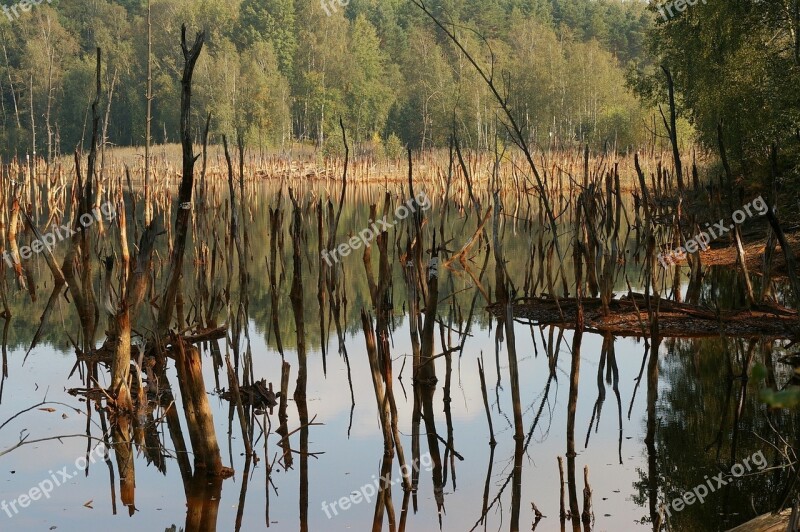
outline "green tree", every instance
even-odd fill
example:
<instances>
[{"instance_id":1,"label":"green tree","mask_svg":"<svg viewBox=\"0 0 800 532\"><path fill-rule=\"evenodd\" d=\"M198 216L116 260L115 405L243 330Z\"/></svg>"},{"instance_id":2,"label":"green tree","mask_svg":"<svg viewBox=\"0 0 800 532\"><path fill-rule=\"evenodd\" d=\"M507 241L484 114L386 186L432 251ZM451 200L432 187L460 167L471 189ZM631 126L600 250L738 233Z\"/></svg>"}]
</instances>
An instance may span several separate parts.
<instances>
[{"instance_id":1,"label":"green tree","mask_svg":"<svg viewBox=\"0 0 800 532\"><path fill-rule=\"evenodd\" d=\"M444 143L451 129L453 108L449 100L455 91L454 79L443 50L431 35L420 28L413 28L409 33L409 45L401 59L401 68L404 74L404 90L391 114L390 131L397 133L404 143L416 148L423 148Z\"/></svg>"},{"instance_id":2,"label":"green tree","mask_svg":"<svg viewBox=\"0 0 800 532\"><path fill-rule=\"evenodd\" d=\"M294 55L298 45L295 21L295 13L294 0L275 0L268 2L261 0L243 0L240 9L239 25L242 38L241 45L249 47L260 41L266 41L272 44L281 73L286 77L290 77L292 73Z\"/></svg>"},{"instance_id":3,"label":"green tree","mask_svg":"<svg viewBox=\"0 0 800 532\"><path fill-rule=\"evenodd\" d=\"M270 143L275 144L282 144L291 138L290 93L288 81L279 72L278 63L268 43L258 43L242 54L240 64L242 90L238 114L248 136L248 143L260 146Z\"/></svg>"},{"instance_id":4,"label":"green tree","mask_svg":"<svg viewBox=\"0 0 800 532\"><path fill-rule=\"evenodd\" d=\"M298 138L316 140L318 144L323 144L328 135L338 130L338 119L346 114L344 99L349 76L348 45L349 22L345 17L343 11L337 11L328 17L316 2L300 6L298 13L299 41L304 44L296 50L292 80L294 132Z\"/></svg>"},{"instance_id":5,"label":"green tree","mask_svg":"<svg viewBox=\"0 0 800 532\"><path fill-rule=\"evenodd\" d=\"M386 58L380 47L380 43L374 28L364 15L359 15L353 23L349 34L349 75L346 90L345 104L348 111L347 117L357 142L367 139L374 133L382 130L394 98L387 75Z\"/></svg>"},{"instance_id":6,"label":"green tree","mask_svg":"<svg viewBox=\"0 0 800 532\"><path fill-rule=\"evenodd\" d=\"M696 127L702 140L712 147L717 146L717 125L723 123L726 144L732 159L745 174L756 165L765 165L770 144L776 143L784 153L798 154L800 118L800 93L796 89L800 80L800 4L795 0L725 2L721 0L709 0L708 4L698 3L666 20L651 8L659 23L649 42L654 63L640 65L632 80L639 93L654 102L665 102L663 75L658 67L663 64L670 69L681 97L681 109ZM798 174L797 157L790 163L796 180Z\"/></svg>"}]
</instances>

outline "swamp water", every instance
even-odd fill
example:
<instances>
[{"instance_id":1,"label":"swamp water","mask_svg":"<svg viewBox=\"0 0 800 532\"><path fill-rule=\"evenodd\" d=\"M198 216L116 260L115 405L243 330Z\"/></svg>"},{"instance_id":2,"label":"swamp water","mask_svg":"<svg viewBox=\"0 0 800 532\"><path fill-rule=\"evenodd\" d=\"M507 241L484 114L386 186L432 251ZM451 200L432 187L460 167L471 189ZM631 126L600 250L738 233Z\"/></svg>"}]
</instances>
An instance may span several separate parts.
<instances>
[{"instance_id":1,"label":"swamp water","mask_svg":"<svg viewBox=\"0 0 800 532\"><path fill-rule=\"evenodd\" d=\"M439 300L434 353L436 382L432 398L434 419L420 422L419 450L412 450L414 394L408 309L400 255L406 242L390 230L391 300L390 343L399 431L408 463L419 463L416 493L405 499L397 458L391 464L392 499L396 523L408 531L529 529L537 520L532 503L544 514L535 531L559 530L559 457L564 457L565 508L569 510L570 490L584 509L584 467L588 465L593 531L654 530L659 508L761 450L770 464L777 462L782 437L795 444L797 416L786 411L770 411L758 400L758 382L742 370L758 360L768 366L771 382L781 384L791 377L791 367L777 362L782 353L780 342L730 338L662 339L654 349L649 341L584 332L577 343L575 331L513 322L523 440L515 442L514 393L509 364L509 335L485 309L487 302L473 282L477 277L493 298L495 262L483 244L467 254L474 276L444 268L439 271ZM62 299L51 316L43 338L23 363L46 298L31 303L26 292L13 295L13 315L5 332L0 422L43 400L52 402L16 417L0 429L0 450L8 449L26 435L32 440L66 435L77 436L25 445L0 458L0 501L17 501L18 512L0 510L0 530L263 530L369 530L372 526L376 502L350 497L382 475L383 440L360 316L362 308L374 314L360 249L344 259L342 271L346 299L341 310L341 344L329 311L317 299L319 256L313 205L304 209L302 260L307 429L293 432L304 424L292 395L298 375L296 327L289 295L292 279L291 206L284 192L282 233L275 262L277 299L271 295L269 208L277 205L274 188L257 193L243 222L249 238L246 327L218 342L220 355L230 354L241 379L263 379L279 391L283 359L290 365L287 427L292 464L288 469L278 434L278 408L247 412L255 460L247 459L240 423L232 403L220 397L217 387L228 388L225 366L215 364L209 342L199 345L223 463L236 473L210 489L185 482L177 462L173 437L165 424L165 404L148 410L135 445L135 491L133 507L121 503L119 473L113 452L78 470L108 427L92 399L87 421L87 398L67 391L87 388L87 373L69 342L79 328L73 307ZM729 528L769 509L786 485L785 471L744 475L680 511L670 510L673 530L715 530ZM507 217L502 238L508 275L519 287L541 225ZM336 243L366 227L370 203L383 203L383 193L377 188L346 200ZM459 250L476 230L476 220L452 203L445 221L448 251ZM739 300L735 271L715 269L705 279L701 300ZM189 242L184 273L183 310L191 316L200 268L192 258L198 242ZM47 495L21 507L18 497L51 477L63 482ZM240 294L232 292L217 323L235 322ZM479 359L484 369L488 402L496 445L492 447L478 368ZM43 293L53 284L43 263L34 272ZM438 228L444 209L435 199L427 222ZM181 401L172 359L167 373L177 403ZM169 256L162 236L154 263L161 268ZM226 224L215 218L217 245L224 246ZM613 282L616 295L628 292L624 277ZM633 290L642 291L633 274L636 265L628 265ZM568 440L575 441L574 464L567 457ZM108 371L99 371L99 385L108 386ZM580 515L565 525L580 531ZM212 284L225 285L222 267ZM433 421L437 436L425 431ZM567 486L571 468L576 483Z\"/></svg>"}]
</instances>

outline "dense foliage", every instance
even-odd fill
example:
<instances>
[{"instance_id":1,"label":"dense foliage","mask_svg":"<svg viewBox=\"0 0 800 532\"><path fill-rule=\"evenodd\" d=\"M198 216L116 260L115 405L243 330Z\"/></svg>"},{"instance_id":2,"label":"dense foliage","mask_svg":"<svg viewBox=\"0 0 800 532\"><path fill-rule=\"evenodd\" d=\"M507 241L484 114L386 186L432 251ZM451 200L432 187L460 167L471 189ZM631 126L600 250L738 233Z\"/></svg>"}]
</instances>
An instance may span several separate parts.
<instances>
[{"instance_id":1,"label":"dense foliage","mask_svg":"<svg viewBox=\"0 0 800 532\"><path fill-rule=\"evenodd\" d=\"M276 146L297 138L324 145L327 138L338 135L338 120L341 115L356 143L395 149L405 144L416 148L444 145L455 121L466 146L488 146L497 130L496 103L461 53L408 0L352 0L344 7L336 0L151 0L153 112L152 133L156 142L177 140L179 114L180 26L185 22L190 30L207 29L210 38L196 71L195 125L200 128L206 113L212 113L215 133L245 133L251 145ZM455 27L471 52L488 66L493 60L495 76L511 97L511 103L532 137L542 145L590 142L627 148L646 139L646 115L624 83L624 71L631 62L641 63L646 50L645 36L654 19L642 3L617 0L444 0L435 7L439 16ZM6 153L29 153L34 129L38 154L68 153L86 140L87 113L92 95L95 47L102 48L104 59L104 112L109 111L108 140L116 145L140 145L144 142L147 68L147 0L54 0L21 13L13 21L0 16L2 133Z\"/></svg>"},{"instance_id":2,"label":"dense foliage","mask_svg":"<svg viewBox=\"0 0 800 532\"><path fill-rule=\"evenodd\" d=\"M743 174L750 177L760 166L764 175L768 175L770 148L775 143L780 154L780 165L788 177L797 179L800 130L800 0L709 0L687 7L683 12L673 11L674 17L657 16L656 28L649 40L652 60L639 63L635 82L640 92L654 101L664 101L664 75L660 68L663 64L672 72L680 99L678 109L692 121L702 141L713 147L718 146L718 125L722 124L726 148ZM654 5L650 10L657 15L658 8Z\"/></svg>"}]
</instances>

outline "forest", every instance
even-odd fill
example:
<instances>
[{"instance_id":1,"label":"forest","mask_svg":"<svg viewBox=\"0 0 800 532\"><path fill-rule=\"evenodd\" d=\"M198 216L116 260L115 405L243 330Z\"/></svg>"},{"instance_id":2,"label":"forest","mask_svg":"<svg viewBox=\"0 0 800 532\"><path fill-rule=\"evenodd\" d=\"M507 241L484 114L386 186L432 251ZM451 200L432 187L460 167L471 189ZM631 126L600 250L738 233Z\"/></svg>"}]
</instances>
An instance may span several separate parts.
<instances>
[{"instance_id":1,"label":"forest","mask_svg":"<svg viewBox=\"0 0 800 532\"><path fill-rule=\"evenodd\" d=\"M141 146L145 142L148 66L148 30L151 34L151 134L157 143L177 142L179 57L172 43L180 21L209 31L207 51L197 67L195 114L214 116L214 136L244 134L252 146L287 149L296 140L341 153L336 127L340 116L351 128L355 146L372 154L396 156L406 147L421 149L445 146L454 126L460 130L465 146L487 149L498 128L494 98L456 47L408 0L354 0L325 9L326 0L151 0L49 0L12 20L0 18L3 58L0 75L3 151L7 157L35 152L51 159L87 144L86 126L95 47L105 50L104 79L108 142L118 146ZM675 77L681 142L716 145L718 123L725 123L725 136L738 164L758 167L773 142L786 149L787 158L798 152L800 93L796 90L800 52L796 6L791 0L703 1L670 20L659 16L659 5L625 0L444 0L432 12L461 30L459 36L495 74L531 140L543 147L609 146L623 152L658 141L664 134L659 106L667 104L666 83L660 66L666 65Z\"/></svg>"},{"instance_id":2,"label":"forest","mask_svg":"<svg viewBox=\"0 0 800 532\"><path fill-rule=\"evenodd\" d=\"M215 122L214 134L243 132L253 145L285 148L293 139L325 146L341 116L351 127L356 144L397 154L406 145L419 150L444 145L455 120L464 131L466 144L487 147L495 129L492 98L454 47L434 31L417 8L403 0L356 0L327 10L317 0L155 0L151 2L95 0L57 0L41 4L13 21L0 21L4 54L1 74L3 147L8 155L30 152L32 130L37 129L36 152L52 157L86 143L87 87L92 86L94 49L99 46L107 54L104 69L109 141L120 146L144 144L147 92L148 25L152 36L152 135L159 142L177 141L179 58L172 43L180 21L209 31L207 52L198 65L195 112L202 117L211 112ZM566 0L492 0L485 2L444 2L436 8L460 25L482 31L463 35L471 44L488 46L497 72L514 73L507 79L533 138L563 144L587 142L616 144L621 150L646 140L648 114L628 89L620 91L627 69L643 65L647 52L646 37L653 19L641 2Z\"/></svg>"},{"instance_id":3,"label":"forest","mask_svg":"<svg viewBox=\"0 0 800 532\"><path fill-rule=\"evenodd\" d=\"M800 524L800 0L229 0L22 0L0 6L0 318L0 530L155 530L197 532L268 530L511 531L798 532Z\"/></svg>"}]
</instances>

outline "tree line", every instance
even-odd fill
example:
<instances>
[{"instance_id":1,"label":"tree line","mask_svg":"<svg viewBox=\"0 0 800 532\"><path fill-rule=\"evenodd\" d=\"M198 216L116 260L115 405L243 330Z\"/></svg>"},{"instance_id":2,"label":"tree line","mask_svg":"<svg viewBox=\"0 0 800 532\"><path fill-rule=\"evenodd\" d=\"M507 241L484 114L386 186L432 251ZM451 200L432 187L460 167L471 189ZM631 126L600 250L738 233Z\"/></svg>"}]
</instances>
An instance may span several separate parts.
<instances>
[{"instance_id":1,"label":"tree line","mask_svg":"<svg viewBox=\"0 0 800 532\"><path fill-rule=\"evenodd\" d=\"M147 99L148 22L151 35L152 99L151 135L154 142L176 142L179 129L179 81L180 51L176 45L181 23L208 30L207 51L196 66L194 111L200 125L211 112L214 133L245 136L250 146L276 147L298 140L335 150L339 116L347 125L355 145L397 154L406 146L421 149L446 145L454 126L466 147L489 147L503 127L496 119L496 103L457 49L408 0L352 0L345 7L334 1L328 10L324 0L52 0L12 21L0 18L0 95L3 145L6 155L36 152L50 158L87 144L87 117L94 79L94 50L103 48L105 138L114 145L144 145ZM648 112L625 85L625 70L646 59L646 35L654 20L642 3L613 0L444 0L434 8L493 69L533 141L553 146L587 143L625 148L648 140Z\"/></svg>"}]
</instances>

